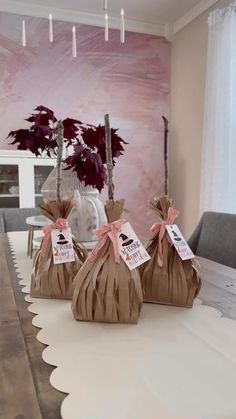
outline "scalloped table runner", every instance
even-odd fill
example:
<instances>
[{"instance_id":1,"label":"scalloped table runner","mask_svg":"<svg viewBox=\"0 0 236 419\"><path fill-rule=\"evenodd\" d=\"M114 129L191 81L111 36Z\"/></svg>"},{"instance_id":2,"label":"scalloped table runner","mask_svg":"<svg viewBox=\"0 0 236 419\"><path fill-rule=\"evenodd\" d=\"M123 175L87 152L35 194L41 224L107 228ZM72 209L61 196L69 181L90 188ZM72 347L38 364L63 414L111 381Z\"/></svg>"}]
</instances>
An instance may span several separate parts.
<instances>
[{"instance_id":1,"label":"scalloped table runner","mask_svg":"<svg viewBox=\"0 0 236 419\"><path fill-rule=\"evenodd\" d=\"M28 309L37 315L33 318L33 324L41 329L37 336L39 341L48 345L42 355L44 361L57 367L51 375L50 382L55 388L69 394L64 400L61 407L61 414L63 419L236 419L236 321L222 317L220 312L208 306L201 305L200 300L196 300L193 309L188 309L149 304L144 304L138 325L107 324L76 322L73 318L69 301L33 299L27 295L26 300L31 303ZM26 256L27 232L13 232L8 235L15 265L24 293L29 292L32 261Z\"/></svg>"}]
</instances>

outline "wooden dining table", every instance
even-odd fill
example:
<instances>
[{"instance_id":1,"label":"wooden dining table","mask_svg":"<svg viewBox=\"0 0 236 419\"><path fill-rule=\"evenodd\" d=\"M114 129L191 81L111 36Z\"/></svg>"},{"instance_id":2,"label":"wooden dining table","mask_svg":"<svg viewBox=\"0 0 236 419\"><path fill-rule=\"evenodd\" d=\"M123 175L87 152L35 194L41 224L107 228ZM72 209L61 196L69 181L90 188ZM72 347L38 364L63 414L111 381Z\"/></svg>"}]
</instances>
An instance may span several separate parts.
<instances>
[{"instance_id":1,"label":"wooden dining table","mask_svg":"<svg viewBox=\"0 0 236 419\"><path fill-rule=\"evenodd\" d=\"M0 360L0 419L57 419L61 417L60 412L60 406L65 396L65 394L56 390L50 385L49 380L50 375L54 368L43 361L42 356L42 351L46 346L37 341L36 336L39 330L32 325L32 320L33 314L27 310L28 303L24 300L24 294L22 293L14 266L8 241L7 234L1 233L0 238L0 332L0 349L1 353Z\"/></svg>"},{"instance_id":2,"label":"wooden dining table","mask_svg":"<svg viewBox=\"0 0 236 419\"><path fill-rule=\"evenodd\" d=\"M38 329L32 325L33 314L27 310L28 303L24 299L14 266L8 240L7 234L3 233L0 236L0 349L1 353L0 360L0 419L60 419L60 406L66 394L56 390L50 384L49 379L54 367L47 364L42 360L42 352L45 346L36 339ZM203 283L201 291L199 296L203 303L218 309L227 317L236 319L236 270L235 270L202 258L198 259L200 275Z\"/></svg>"}]
</instances>

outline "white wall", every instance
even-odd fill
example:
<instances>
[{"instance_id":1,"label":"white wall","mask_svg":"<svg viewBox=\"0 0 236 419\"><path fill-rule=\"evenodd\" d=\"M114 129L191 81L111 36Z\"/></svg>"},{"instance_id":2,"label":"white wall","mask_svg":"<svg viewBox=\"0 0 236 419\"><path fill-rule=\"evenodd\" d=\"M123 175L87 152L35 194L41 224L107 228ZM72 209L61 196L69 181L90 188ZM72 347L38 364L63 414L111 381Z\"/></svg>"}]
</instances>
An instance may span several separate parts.
<instances>
[{"instance_id":1,"label":"white wall","mask_svg":"<svg viewBox=\"0 0 236 419\"><path fill-rule=\"evenodd\" d=\"M174 36L172 43L171 60L171 114L170 127L169 150L170 194L174 199L176 206L180 211L180 215L178 223L186 236L187 237L191 234L199 218L200 175L201 171L201 152L203 121L206 67L207 54L208 32L207 18L210 10L223 7L231 3L231 0L220 0L215 5L185 27Z\"/></svg>"}]
</instances>

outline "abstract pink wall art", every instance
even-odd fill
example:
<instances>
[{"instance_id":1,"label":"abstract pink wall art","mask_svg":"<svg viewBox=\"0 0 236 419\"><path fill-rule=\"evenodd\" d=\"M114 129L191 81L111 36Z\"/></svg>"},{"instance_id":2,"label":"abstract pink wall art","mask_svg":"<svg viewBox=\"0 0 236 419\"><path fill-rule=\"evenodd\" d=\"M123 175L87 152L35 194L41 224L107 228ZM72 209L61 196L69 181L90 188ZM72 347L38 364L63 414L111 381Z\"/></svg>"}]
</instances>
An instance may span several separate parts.
<instances>
[{"instance_id":1,"label":"abstract pink wall art","mask_svg":"<svg viewBox=\"0 0 236 419\"><path fill-rule=\"evenodd\" d=\"M76 59L71 58L71 30L72 24L64 22L54 22L54 41L51 45L48 40L48 19L25 17L27 38L27 48L21 47L21 32L22 16L4 13L0 14L0 149L12 148L5 139L9 131L23 127L25 117L38 105L44 105L54 110L57 116L63 118L70 116L94 124L103 123L103 115L109 112L112 126L120 129L120 135L130 144L126 146L125 155L119 159L114 171L117 198L122 197L126 198L127 218L131 220L134 228L143 238L148 236L148 229L153 220L151 217L147 218L148 200L155 195L163 194L164 177L163 160L163 143L164 129L161 115L169 116L169 100L170 44L164 37L127 32L125 44L120 44L119 31L109 30L109 42L104 42L104 28L76 24L78 55ZM102 195L105 201L106 190Z\"/></svg>"}]
</instances>

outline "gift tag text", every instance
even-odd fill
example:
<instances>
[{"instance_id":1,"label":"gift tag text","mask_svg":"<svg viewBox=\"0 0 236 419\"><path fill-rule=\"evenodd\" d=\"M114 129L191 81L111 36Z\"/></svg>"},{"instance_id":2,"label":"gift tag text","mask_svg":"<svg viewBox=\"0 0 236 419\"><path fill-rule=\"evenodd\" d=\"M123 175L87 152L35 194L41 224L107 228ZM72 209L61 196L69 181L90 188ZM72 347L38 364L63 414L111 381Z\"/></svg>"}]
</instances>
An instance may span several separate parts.
<instances>
[{"instance_id":1,"label":"gift tag text","mask_svg":"<svg viewBox=\"0 0 236 419\"><path fill-rule=\"evenodd\" d=\"M173 225L166 225L166 228L170 238L178 253L181 259L184 260L193 259L195 256L184 238L177 225L175 224L171 224Z\"/></svg>"},{"instance_id":2,"label":"gift tag text","mask_svg":"<svg viewBox=\"0 0 236 419\"><path fill-rule=\"evenodd\" d=\"M121 228L118 235L119 239L120 250L120 254L122 258L125 262L131 271L141 265L150 259L149 255L138 238L131 226L127 221Z\"/></svg>"},{"instance_id":3,"label":"gift tag text","mask_svg":"<svg viewBox=\"0 0 236 419\"><path fill-rule=\"evenodd\" d=\"M52 248L54 264L58 264L62 263L71 262L75 261L75 255L72 240L71 228L62 229L62 230L56 229L52 230L51 232Z\"/></svg>"}]
</instances>

